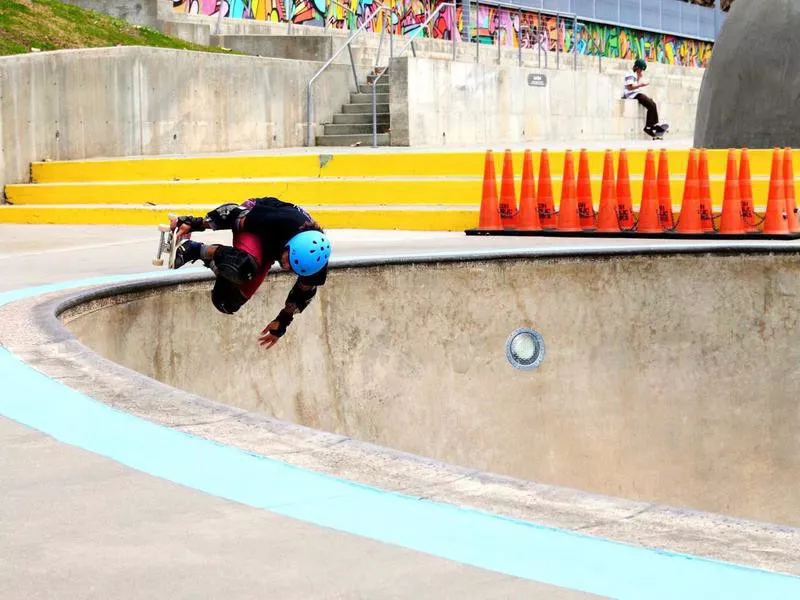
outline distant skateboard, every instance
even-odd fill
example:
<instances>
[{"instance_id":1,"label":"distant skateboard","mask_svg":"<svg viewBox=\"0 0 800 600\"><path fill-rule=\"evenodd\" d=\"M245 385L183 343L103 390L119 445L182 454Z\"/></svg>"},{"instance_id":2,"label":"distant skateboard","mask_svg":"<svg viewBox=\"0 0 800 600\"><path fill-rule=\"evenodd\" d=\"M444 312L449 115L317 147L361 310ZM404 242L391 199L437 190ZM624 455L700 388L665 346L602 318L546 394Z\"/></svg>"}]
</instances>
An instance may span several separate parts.
<instances>
[{"instance_id":1,"label":"distant skateboard","mask_svg":"<svg viewBox=\"0 0 800 600\"><path fill-rule=\"evenodd\" d=\"M657 140L662 140L664 135L669 129L669 124L664 123L659 125L654 126L652 133L648 132L652 139Z\"/></svg>"},{"instance_id":2,"label":"distant skateboard","mask_svg":"<svg viewBox=\"0 0 800 600\"><path fill-rule=\"evenodd\" d=\"M191 235L183 236L180 240L176 240L176 232L171 230L170 225L161 225L157 226L160 234L156 257L152 260L152 264L156 266L164 266L163 254L168 254L168 269L174 269L175 258L178 242L185 239L189 239ZM169 215L170 220L174 219L175 215Z\"/></svg>"}]
</instances>

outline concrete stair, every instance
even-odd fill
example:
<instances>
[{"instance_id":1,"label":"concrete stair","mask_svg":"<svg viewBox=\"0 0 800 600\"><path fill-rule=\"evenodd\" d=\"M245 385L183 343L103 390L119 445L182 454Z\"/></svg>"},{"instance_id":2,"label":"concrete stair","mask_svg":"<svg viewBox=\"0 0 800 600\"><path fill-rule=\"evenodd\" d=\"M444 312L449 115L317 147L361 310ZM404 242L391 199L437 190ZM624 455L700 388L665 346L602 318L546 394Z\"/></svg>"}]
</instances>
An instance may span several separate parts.
<instances>
[{"instance_id":1,"label":"concrete stair","mask_svg":"<svg viewBox=\"0 0 800 600\"><path fill-rule=\"evenodd\" d=\"M485 150L364 152L347 149L312 152L304 150L246 154L110 158L85 160L34 162L31 166L31 183L7 185L4 190L9 204L0 205L0 223L26 223L154 225L165 222L168 213L203 214L225 202L240 202L248 198L273 195L304 207L326 228L461 231L478 225L485 161ZM768 193L772 150L751 149L750 156L754 203L757 214L763 214ZM688 150L670 150L670 193L676 219L681 208ZM727 150L708 150L711 195L718 213L724 193ZM642 193L646 148L628 150L630 185L635 208ZM596 211L599 207L605 151L597 148L589 151L592 199ZM554 199L560 199L565 150L549 151ZM518 148L511 153L518 191L525 152ZM501 145L494 154L498 185L505 161ZM342 113L342 118L364 119L370 115ZM800 153L795 154L795 172L800 172ZM796 180L795 194L800 198L800 177ZM534 165L539 165L540 153L534 152Z\"/></svg>"},{"instance_id":2,"label":"concrete stair","mask_svg":"<svg viewBox=\"0 0 800 600\"><path fill-rule=\"evenodd\" d=\"M372 94L373 88L372 83L377 75L377 71L367 77L368 83L359 85L358 91L351 94L349 103L342 106L341 112L334 115L333 122L324 124L324 135L316 137L316 146L369 146L373 144ZM375 88L377 132L377 145L382 146L390 146L390 111L389 107L390 75L388 69Z\"/></svg>"}]
</instances>

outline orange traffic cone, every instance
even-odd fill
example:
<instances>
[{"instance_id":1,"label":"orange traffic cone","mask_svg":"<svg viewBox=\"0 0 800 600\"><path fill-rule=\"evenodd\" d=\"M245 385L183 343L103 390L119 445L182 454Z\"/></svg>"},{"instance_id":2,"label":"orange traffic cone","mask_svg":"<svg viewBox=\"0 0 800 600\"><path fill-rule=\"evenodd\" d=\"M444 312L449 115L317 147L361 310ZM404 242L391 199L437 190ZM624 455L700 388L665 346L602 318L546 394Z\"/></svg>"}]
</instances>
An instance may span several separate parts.
<instances>
[{"instance_id":1,"label":"orange traffic cone","mask_svg":"<svg viewBox=\"0 0 800 600\"><path fill-rule=\"evenodd\" d=\"M698 165L697 152L695 148L691 148L689 154L682 204L676 231L680 233L703 233L702 221L700 217L699 194Z\"/></svg>"},{"instance_id":2,"label":"orange traffic cone","mask_svg":"<svg viewBox=\"0 0 800 600\"><path fill-rule=\"evenodd\" d=\"M699 208L702 227L705 232L714 231L713 220L713 212L710 188L710 181L707 152L705 148L701 148L699 155L698 177L699 183Z\"/></svg>"},{"instance_id":3,"label":"orange traffic cone","mask_svg":"<svg viewBox=\"0 0 800 600\"><path fill-rule=\"evenodd\" d=\"M789 232L794 233L800 231L800 222L798 222L798 211L796 203L795 190L795 181L793 169L793 153L791 148L785 148L783 161L786 204L786 209L788 217L788 224Z\"/></svg>"},{"instance_id":4,"label":"orange traffic cone","mask_svg":"<svg viewBox=\"0 0 800 600\"><path fill-rule=\"evenodd\" d=\"M742 216L742 207L739 194L739 179L735 155L735 150L729 149L727 161L727 167L725 183L725 188L719 232L725 234L745 234L744 222Z\"/></svg>"},{"instance_id":5,"label":"orange traffic cone","mask_svg":"<svg viewBox=\"0 0 800 600\"><path fill-rule=\"evenodd\" d=\"M479 229L486 230L498 230L502 229L502 224L499 210L497 194L497 186L493 153L488 149L485 156L485 163L483 181L483 188L481 206L479 218Z\"/></svg>"},{"instance_id":6,"label":"orange traffic cone","mask_svg":"<svg viewBox=\"0 0 800 600\"><path fill-rule=\"evenodd\" d=\"M577 200L579 217L581 228L585 230L595 230L593 203L591 185L591 176L589 166L589 159L586 149L581 149L579 160L577 187Z\"/></svg>"},{"instance_id":7,"label":"orange traffic cone","mask_svg":"<svg viewBox=\"0 0 800 600\"><path fill-rule=\"evenodd\" d=\"M562 186L557 225L558 231L581 231L578 212L575 177L573 158L571 150L566 150L564 160L563 181Z\"/></svg>"},{"instance_id":8,"label":"orange traffic cone","mask_svg":"<svg viewBox=\"0 0 800 600\"><path fill-rule=\"evenodd\" d=\"M618 218L619 227L624 230L632 230L634 226L634 217L632 208L632 204L627 156L626 150L622 148L619 152L616 189Z\"/></svg>"},{"instance_id":9,"label":"orange traffic cone","mask_svg":"<svg viewBox=\"0 0 800 600\"><path fill-rule=\"evenodd\" d=\"M667 230L673 229L674 225L669 171L667 150L662 148L659 154L659 160L657 178L657 190L659 206L659 219L663 228Z\"/></svg>"},{"instance_id":10,"label":"orange traffic cone","mask_svg":"<svg viewBox=\"0 0 800 600\"><path fill-rule=\"evenodd\" d=\"M642 193L637 230L642 233L660 233L664 231L659 219L657 183L656 181L655 158L652 149L649 149L646 154Z\"/></svg>"},{"instance_id":11,"label":"orange traffic cone","mask_svg":"<svg viewBox=\"0 0 800 600\"><path fill-rule=\"evenodd\" d=\"M784 176L783 157L779 149L773 149L772 167L769 187L769 191L763 233L768 234L783 234L788 233L788 221L786 211L786 201L784 185Z\"/></svg>"},{"instance_id":12,"label":"orange traffic cone","mask_svg":"<svg viewBox=\"0 0 800 600\"><path fill-rule=\"evenodd\" d=\"M747 148L743 148L741 152L739 171L739 193L741 205L741 211L746 233L758 231L756 224L756 217L754 208L751 176L749 162L749 156Z\"/></svg>"},{"instance_id":13,"label":"orange traffic cone","mask_svg":"<svg viewBox=\"0 0 800 600\"><path fill-rule=\"evenodd\" d=\"M504 227L513 227L516 220L517 212L517 208L513 167L511 150L507 149L504 153L504 160L501 184L499 204L499 210L502 223Z\"/></svg>"},{"instance_id":14,"label":"orange traffic cone","mask_svg":"<svg viewBox=\"0 0 800 600\"><path fill-rule=\"evenodd\" d=\"M556 225L552 186L549 163L549 156L547 150L543 149L540 156L539 179L537 204L541 226L545 229L554 229Z\"/></svg>"},{"instance_id":15,"label":"orange traffic cone","mask_svg":"<svg viewBox=\"0 0 800 600\"><path fill-rule=\"evenodd\" d=\"M597 229L598 232L611 233L620 231L618 221L613 156L611 150L606 150L604 160L604 165Z\"/></svg>"},{"instance_id":16,"label":"orange traffic cone","mask_svg":"<svg viewBox=\"0 0 800 600\"><path fill-rule=\"evenodd\" d=\"M541 227L536 203L535 184L533 168L532 154L530 150L526 149L524 153L520 200L519 207L519 215L517 223L517 228L521 230L534 231L541 230Z\"/></svg>"}]
</instances>

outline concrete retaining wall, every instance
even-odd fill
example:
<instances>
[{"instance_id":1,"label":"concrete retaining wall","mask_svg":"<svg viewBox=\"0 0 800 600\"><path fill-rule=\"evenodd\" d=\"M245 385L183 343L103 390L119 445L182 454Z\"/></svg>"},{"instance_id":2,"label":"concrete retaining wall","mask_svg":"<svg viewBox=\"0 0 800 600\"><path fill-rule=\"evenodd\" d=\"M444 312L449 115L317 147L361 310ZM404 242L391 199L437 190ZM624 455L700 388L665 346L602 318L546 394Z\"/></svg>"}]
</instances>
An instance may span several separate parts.
<instances>
[{"instance_id":1,"label":"concrete retaining wall","mask_svg":"<svg viewBox=\"0 0 800 600\"><path fill-rule=\"evenodd\" d=\"M240 151L304 146L306 128L306 84L321 65L317 62L294 61L139 47L120 47L43 53L0 58L0 185L29 181L31 161L80 159L98 157ZM314 111L317 122L329 121L354 88L349 65L333 65L316 81Z\"/></svg>"},{"instance_id":2,"label":"concrete retaining wall","mask_svg":"<svg viewBox=\"0 0 800 600\"><path fill-rule=\"evenodd\" d=\"M520 68L516 66L457 62L404 57L392 62L391 115L392 145L443 145L538 141L639 139L646 137L643 131L645 112L635 100L621 101L623 79L626 71L620 68L606 71ZM692 138L695 112L703 71L698 69L653 66L646 74L651 85L644 91L658 102L661 120L671 123L670 136ZM535 74L543 74L547 80L546 87L529 86L528 77Z\"/></svg>"},{"instance_id":3,"label":"concrete retaining wall","mask_svg":"<svg viewBox=\"0 0 800 600\"><path fill-rule=\"evenodd\" d=\"M250 55L256 56L325 62L334 54L333 37L322 35L318 36L254 35L210 35L210 45L227 48ZM346 58L348 54L344 53L342 57Z\"/></svg>"},{"instance_id":4,"label":"concrete retaining wall","mask_svg":"<svg viewBox=\"0 0 800 600\"><path fill-rule=\"evenodd\" d=\"M159 19L169 18L171 11L170 1L164 0L137 0L133 1L107 0L60 0L66 3L103 13L122 19L132 24L143 25L153 28L158 27Z\"/></svg>"}]
</instances>

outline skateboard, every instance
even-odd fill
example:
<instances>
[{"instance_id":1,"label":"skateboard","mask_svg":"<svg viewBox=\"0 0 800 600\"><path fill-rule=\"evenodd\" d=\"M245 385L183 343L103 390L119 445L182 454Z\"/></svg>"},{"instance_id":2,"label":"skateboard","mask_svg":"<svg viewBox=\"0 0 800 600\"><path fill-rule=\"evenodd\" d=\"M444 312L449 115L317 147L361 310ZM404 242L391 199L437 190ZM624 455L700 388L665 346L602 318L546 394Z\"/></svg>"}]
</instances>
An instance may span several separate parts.
<instances>
[{"instance_id":1,"label":"skateboard","mask_svg":"<svg viewBox=\"0 0 800 600\"><path fill-rule=\"evenodd\" d=\"M655 127L655 133L649 134L653 140L662 140L664 135L669 129L669 125L667 123Z\"/></svg>"},{"instance_id":2,"label":"skateboard","mask_svg":"<svg viewBox=\"0 0 800 600\"><path fill-rule=\"evenodd\" d=\"M165 225L164 224L157 226L160 234L156 257L152 261L153 266L164 266L163 254L168 254L168 269L174 269L175 254L179 242L186 239L190 239L190 234L182 237L180 240L176 239L176 232L171 229L169 224ZM170 221L177 216L169 214Z\"/></svg>"}]
</instances>

